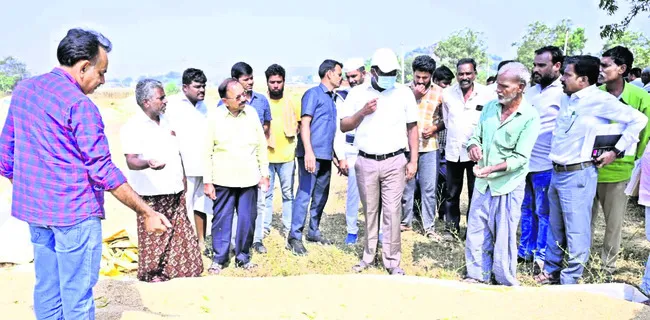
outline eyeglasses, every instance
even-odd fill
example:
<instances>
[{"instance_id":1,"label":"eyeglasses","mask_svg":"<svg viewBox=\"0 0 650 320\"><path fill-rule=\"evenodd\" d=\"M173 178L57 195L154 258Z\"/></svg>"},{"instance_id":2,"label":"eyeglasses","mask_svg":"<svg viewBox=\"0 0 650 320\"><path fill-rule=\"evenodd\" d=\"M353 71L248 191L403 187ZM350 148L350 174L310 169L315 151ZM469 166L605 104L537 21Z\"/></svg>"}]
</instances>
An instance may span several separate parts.
<instances>
[{"instance_id":1,"label":"eyeglasses","mask_svg":"<svg viewBox=\"0 0 650 320\"><path fill-rule=\"evenodd\" d=\"M157 100L162 101L167 97L165 95L151 99L152 100Z\"/></svg>"}]
</instances>

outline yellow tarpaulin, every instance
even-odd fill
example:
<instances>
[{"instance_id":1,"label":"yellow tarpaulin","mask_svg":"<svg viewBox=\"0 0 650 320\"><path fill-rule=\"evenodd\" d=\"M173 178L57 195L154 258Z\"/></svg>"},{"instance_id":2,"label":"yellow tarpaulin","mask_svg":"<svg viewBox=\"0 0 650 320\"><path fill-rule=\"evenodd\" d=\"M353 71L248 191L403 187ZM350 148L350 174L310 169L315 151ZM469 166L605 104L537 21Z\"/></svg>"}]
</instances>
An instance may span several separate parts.
<instances>
[{"instance_id":1,"label":"yellow tarpaulin","mask_svg":"<svg viewBox=\"0 0 650 320\"><path fill-rule=\"evenodd\" d=\"M102 275L112 277L119 276L127 272L131 272L137 270L138 255L137 244L132 242L131 239L135 239L135 237L130 237L126 230L121 230L103 240L102 259L100 273Z\"/></svg>"}]
</instances>

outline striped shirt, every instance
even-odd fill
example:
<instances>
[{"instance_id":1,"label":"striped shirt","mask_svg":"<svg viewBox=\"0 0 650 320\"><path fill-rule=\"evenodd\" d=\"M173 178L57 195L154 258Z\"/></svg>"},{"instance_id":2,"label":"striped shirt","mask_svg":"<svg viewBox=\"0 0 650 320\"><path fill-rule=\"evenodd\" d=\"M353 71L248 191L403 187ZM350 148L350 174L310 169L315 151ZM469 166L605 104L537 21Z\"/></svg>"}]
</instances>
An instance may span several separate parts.
<instances>
[{"instance_id":1,"label":"striped shirt","mask_svg":"<svg viewBox=\"0 0 650 320\"><path fill-rule=\"evenodd\" d=\"M98 108L84 93L71 75L58 67L49 73L23 81L14 90L8 113L0 139L0 175L13 180L12 215L18 219L35 224L49 226L67 226L74 225L90 217L104 217L104 191L114 189L126 182L126 178L111 160L107 138L104 133L104 125Z\"/></svg>"}]
</instances>

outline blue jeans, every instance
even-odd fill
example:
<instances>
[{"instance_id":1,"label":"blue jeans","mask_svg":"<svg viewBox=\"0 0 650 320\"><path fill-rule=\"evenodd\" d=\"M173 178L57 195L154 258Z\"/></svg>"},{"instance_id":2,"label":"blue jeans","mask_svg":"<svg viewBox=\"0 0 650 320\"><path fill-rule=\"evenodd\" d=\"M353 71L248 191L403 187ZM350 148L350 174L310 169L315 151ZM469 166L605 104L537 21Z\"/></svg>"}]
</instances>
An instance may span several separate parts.
<instances>
[{"instance_id":1,"label":"blue jeans","mask_svg":"<svg viewBox=\"0 0 650 320\"><path fill-rule=\"evenodd\" d=\"M642 279L642 283L640 287L643 293L650 296L650 255L647 260L644 275ZM650 242L650 207L645 207L645 229L646 239Z\"/></svg>"},{"instance_id":2,"label":"blue jeans","mask_svg":"<svg viewBox=\"0 0 650 320\"><path fill-rule=\"evenodd\" d=\"M552 169L545 171L529 173L526 178L526 183L525 194L521 210L522 211L521 222L521 238L518 252L518 256L527 260L533 259L539 262L543 262L545 258L547 236L549 221L549 214L548 191L552 174Z\"/></svg>"},{"instance_id":3,"label":"blue jeans","mask_svg":"<svg viewBox=\"0 0 650 320\"><path fill-rule=\"evenodd\" d=\"M34 249L34 259L36 282L34 292L34 311L37 319L95 319L95 307L92 290L97 282L100 266L102 247L102 237L101 220L96 217L91 217L75 225L64 227L46 226L30 224L31 239Z\"/></svg>"},{"instance_id":4,"label":"blue jeans","mask_svg":"<svg viewBox=\"0 0 650 320\"><path fill-rule=\"evenodd\" d=\"M307 236L311 238L316 238L320 236L319 227L324 208L328 199L329 193L331 174L331 160L316 159L315 168L315 173L310 173L306 170L303 157L297 158L299 170L299 184L292 210L292 221L288 239L302 240L303 233L308 211L309 213L309 230Z\"/></svg>"},{"instance_id":5,"label":"blue jeans","mask_svg":"<svg viewBox=\"0 0 650 320\"><path fill-rule=\"evenodd\" d=\"M346 154L346 159L348 163L347 190L346 207L346 218L347 232L350 234L357 234L359 229L357 224L358 220L360 199L356 176L355 166L357 155L355 154Z\"/></svg>"},{"instance_id":6,"label":"blue jeans","mask_svg":"<svg viewBox=\"0 0 650 320\"><path fill-rule=\"evenodd\" d=\"M264 229L270 230L271 226L273 211L273 194L275 178L277 173L280 183L280 187L282 195L282 222L285 229L289 230L291 223L292 208L294 200L293 190L294 184L295 161L291 161L284 163L269 163L270 181L270 185L269 190L266 194L266 210L264 218Z\"/></svg>"},{"instance_id":7,"label":"blue jeans","mask_svg":"<svg viewBox=\"0 0 650 320\"><path fill-rule=\"evenodd\" d=\"M560 272L561 284L575 284L581 277L590 254L591 238L591 227L592 207L597 185L597 170L594 166L571 172L553 172L548 194L550 211L549 218L549 227L550 231L547 236L547 244L544 271L555 275ZM562 262L566 252L568 252L567 267L562 270Z\"/></svg>"},{"instance_id":8,"label":"blue jeans","mask_svg":"<svg viewBox=\"0 0 650 320\"><path fill-rule=\"evenodd\" d=\"M422 207L420 211L424 230L428 230L434 227L437 203L437 196L436 191L438 172L438 151L420 153L418 159L418 171L415 179L411 179L407 181L402 200L402 225L412 226L414 214L413 205L416 186L416 182L420 186L421 200ZM408 160L409 156L408 152L405 154Z\"/></svg>"}]
</instances>

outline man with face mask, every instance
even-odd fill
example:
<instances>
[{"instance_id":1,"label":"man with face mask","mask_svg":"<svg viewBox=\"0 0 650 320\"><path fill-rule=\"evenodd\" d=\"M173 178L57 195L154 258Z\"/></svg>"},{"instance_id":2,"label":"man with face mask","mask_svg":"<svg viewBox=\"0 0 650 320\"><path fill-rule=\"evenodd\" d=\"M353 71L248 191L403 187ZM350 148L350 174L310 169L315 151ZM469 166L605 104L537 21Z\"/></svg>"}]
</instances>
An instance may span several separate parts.
<instances>
[{"instance_id":1,"label":"man with face mask","mask_svg":"<svg viewBox=\"0 0 650 320\"><path fill-rule=\"evenodd\" d=\"M337 165L341 174L347 176L346 218L347 234L345 243L349 245L356 244L357 240L358 226L357 226L359 210L359 195L354 167L357 157L358 151L354 146L354 131L344 133L340 131L340 122L337 120L337 131L334 143L334 148L338 161ZM370 81L366 81L367 73L365 69L365 61L361 58L353 58L348 60L344 64L344 72L347 80L351 88L344 90L338 90L335 96L335 100L338 116L344 115L345 99L351 89L357 87L368 86Z\"/></svg>"},{"instance_id":2,"label":"man with face mask","mask_svg":"<svg viewBox=\"0 0 650 320\"><path fill-rule=\"evenodd\" d=\"M538 136L540 121L537 112L523 97L523 92L530 80L530 73L523 64L516 62L505 64L497 75L497 89L498 100L490 101L481 113L479 122L472 136L467 143L467 148L470 159L478 164L472 169L477 179L469 215L465 253L468 281L488 283L493 272L497 282L502 285L514 286L519 284L516 278L517 263L516 258L517 231L521 210L521 204L524 194L525 181L530 157L534 143Z\"/></svg>"},{"instance_id":3,"label":"man with face mask","mask_svg":"<svg viewBox=\"0 0 650 320\"><path fill-rule=\"evenodd\" d=\"M403 208L401 230L405 231L412 229L412 222L414 214L413 206L416 182L419 186L421 197L421 216L425 236L432 240L437 241L440 237L434 230L437 200L436 185L437 181L438 151L439 146L437 136L438 131L444 128L444 124L440 118L440 108L442 96L442 89L431 81L436 67L435 60L429 56L423 55L415 58L412 64L414 80L411 87L418 105L418 127L420 131L419 143L418 170L416 178L407 182L403 197ZM407 159L410 153L407 152Z\"/></svg>"},{"instance_id":4,"label":"man with face mask","mask_svg":"<svg viewBox=\"0 0 650 320\"><path fill-rule=\"evenodd\" d=\"M334 89L338 88L342 81L342 64L336 60L327 59L321 63L319 70L320 84L306 91L301 100L301 122L296 153L299 170L299 185L292 211L291 229L288 236L286 248L296 255L305 255L307 251L302 242L305 219L309 216L309 229L305 240L315 243L330 246L333 242L323 236L320 231L319 227L325 205L328 199L331 176L331 164L333 157L333 146L336 129L337 110L333 100L334 96Z\"/></svg>"},{"instance_id":5,"label":"man with face mask","mask_svg":"<svg viewBox=\"0 0 650 320\"><path fill-rule=\"evenodd\" d=\"M382 258L384 266L391 275L403 275L404 271L400 268L401 252L400 224L401 216L401 201L406 181L412 179L417 172L418 154L418 110L413 93L408 87L395 83L397 71L400 67L395 54L390 48L377 49L372 58L371 74L372 78L370 86L353 90L349 94L346 101L345 115L342 119L340 125L342 132L356 130L354 145L359 149L359 156L355 165L357 183L366 221L365 231L366 236L362 261L353 267L354 272L360 272L368 268L375 258L378 241L380 209L383 220ZM403 154L407 143L411 152L408 160Z\"/></svg>"},{"instance_id":6,"label":"man with face mask","mask_svg":"<svg viewBox=\"0 0 650 320\"><path fill-rule=\"evenodd\" d=\"M551 151L549 157L553 163L553 170L548 194L549 200L549 229L544 266L544 271L535 277L535 281L540 284L576 284L581 277L590 254L591 238L591 221L593 201L596 192L598 169L613 162L619 154L639 141L639 134L648 121L647 117L638 111L622 103L614 96L595 87L599 74L600 59L584 55L565 58L564 69L561 79L566 96L562 99L551 144ZM625 127L622 134L612 151L605 152L594 160L591 153L585 154L581 152L588 132L593 126L608 124L615 121ZM565 269L563 261L566 253L568 256Z\"/></svg>"},{"instance_id":7,"label":"man with face mask","mask_svg":"<svg viewBox=\"0 0 650 320\"><path fill-rule=\"evenodd\" d=\"M646 127L641 131L636 153L617 159L609 165L599 170L598 175L598 185L592 209L592 238L596 225L596 219L598 215L599 203L602 207L605 220L605 232L601 257L603 263L602 267L606 273L611 275L616 269L615 263L619 254L623 221L627 203L627 197L624 192L634 167L634 161L642 157L650 136L650 128ZM608 92L625 104L643 113L650 117L650 95L642 89L629 83L624 80L634 62L633 54L626 48L619 45L604 52L601 58L599 78L603 84L600 88Z\"/></svg>"},{"instance_id":8,"label":"man with face mask","mask_svg":"<svg viewBox=\"0 0 650 320\"><path fill-rule=\"evenodd\" d=\"M173 127L178 138L187 184L187 192L185 193L187 210L191 224L198 236L199 247L203 253L207 255L204 242L209 223L206 214L212 214L212 202L203 192L202 172L203 150L204 140L206 135L205 128L208 109L204 102L207 78L202 70L190 68L183 72L182 81L182 92L169 98L167 110L163 116Z\"/></svg>"},{"instance_id":9,"label":"man with face mask","mask_svg":"<svg viewBox=\"0 0 650 320\"><path fill-rule=\"evenodd\" d=\"M443 118L447 134L445 153L447 164L448 199L445 204L447 213L446 222L446 231L443 237L447 240L452 240L460 236L460 197L463 185L463 175L466 174L468 193L470 198L469 205L471 205L471 196L473 192L475 178L472 169L475 164L469 157L466 150L466 144L478 123L481 111L488 102L496 97L496 93L485 86L475 82L476 74L476 62L470 58L458 60L457 67L457 83L443 91Z\"/></svg>"},{"instance_id":10,"label":"man with face mask","mask_svg":"<svg viewBox=\"0 0 650 320\"><path fill-rule=\"evenodd\" d=\"M540 116L541 128L536 142L533 148L529 166L530 172L526 177L525 193L521 210L521 237L518 252L519 261L534 261L533 274L541 273L545 256L549 214L548 195L548 189L553 168L549 156L553 131L561 100L564 95L560 79L560 71L564 57L562 51L556 46L546 46L535 51L536 55L533 64L533 71L532 78L538 83L526 92L525 99L534 106Z\"/></svg>"}]
</instances>

